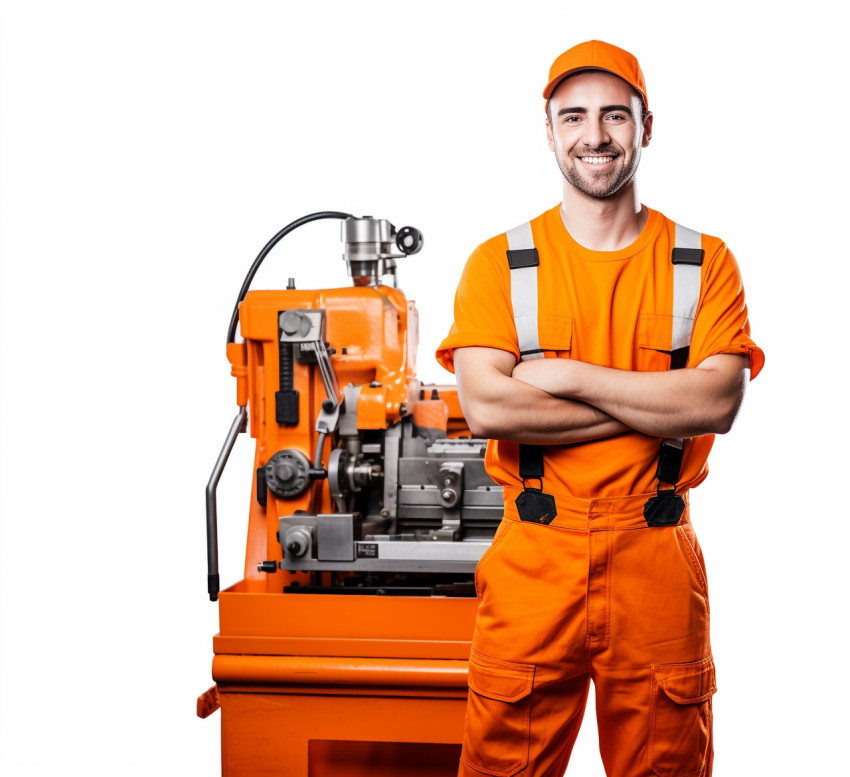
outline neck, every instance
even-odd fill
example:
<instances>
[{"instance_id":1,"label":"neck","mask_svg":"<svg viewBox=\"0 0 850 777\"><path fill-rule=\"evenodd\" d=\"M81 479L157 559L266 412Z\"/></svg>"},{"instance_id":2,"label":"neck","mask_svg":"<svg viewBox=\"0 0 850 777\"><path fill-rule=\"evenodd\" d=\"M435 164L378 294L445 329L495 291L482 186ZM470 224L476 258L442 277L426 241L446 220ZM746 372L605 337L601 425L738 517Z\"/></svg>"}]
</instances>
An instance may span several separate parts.
<instances>
[{"instance_id":1,"label":"neck","mask_svg":"<svg viewBox=\"0 0 850 777\"><path fill-rule=\"evenodd\" d=\"M601 251L614 251L627 247L638 238L648 217L648 211L639 202L635 181L631 181L611 198L597 199L581 193L565 180L560 215L565 227L574 240L587 249Z\"/></svg>"}]
</instances>

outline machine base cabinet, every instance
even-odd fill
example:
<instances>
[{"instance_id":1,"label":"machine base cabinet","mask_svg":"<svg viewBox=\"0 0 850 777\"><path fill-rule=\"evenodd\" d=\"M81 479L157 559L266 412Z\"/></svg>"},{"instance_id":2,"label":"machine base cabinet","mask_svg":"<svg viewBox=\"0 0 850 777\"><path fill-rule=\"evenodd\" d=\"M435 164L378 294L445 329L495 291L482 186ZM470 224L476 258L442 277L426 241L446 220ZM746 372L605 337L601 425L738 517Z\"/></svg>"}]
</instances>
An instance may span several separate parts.
<instances>
[{"instance_id":1,"label":"machine base cabinet","mask_svg":"<svg viewBox=\"0 0 850 777\"><path fill-rule=\"evenodd\" d=\"M221 631L214 639L213 677L217 684L199 698L198 714L205 718L221 706L223 777L453 777L457 773L467 700L467 669L477 601L473 598L269 594L258 590L258 584L246 580L223 592L219 599Z\"/></svg>"}]
</instances>

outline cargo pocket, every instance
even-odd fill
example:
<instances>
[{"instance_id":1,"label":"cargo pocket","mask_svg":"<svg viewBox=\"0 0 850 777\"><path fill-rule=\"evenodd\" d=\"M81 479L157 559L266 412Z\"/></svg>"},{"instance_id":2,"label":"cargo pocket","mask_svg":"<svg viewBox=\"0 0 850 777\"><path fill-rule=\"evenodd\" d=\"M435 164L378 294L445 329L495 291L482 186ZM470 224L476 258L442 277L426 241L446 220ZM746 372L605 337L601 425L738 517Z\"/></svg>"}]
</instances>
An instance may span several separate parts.
<instances>
[{"instance_id":1,"label":"cargo pocket","mask_svg":"<svg viewBox=\"0 0 850 777\"><path fill-rule=\"evenodd\" d=\"M530 707L535 668L533 664L510 662L488 657L473 650L469 662L468 682L470 691L467 712L467 721L463 744L463 760L466 765L486 775L509 777L526 768L529 758Z\"/></svg>"},{"instance_id":2,"label":"cargo pocket","mask_svg":"<svg viewBox=\"0 0 850 777\"><path fill-rule=\"evenodd\" d=\"M653 773L662 777L694 777L702 773L711 748L711 697L716 691L715 671L712 656L690 663L652 665L650 706L649 765Z\"/></svg>"},{"instance_id":3,"label":"cargo pocket","mask_svg":"<svg viewBox=\"0 0 850 777\"><path fill-rule=\"evenodd\" d=\"M538 318L538 335L540 348L545 352L553 352L557 357L569 358L571 349L572 325L572 318L567 316L542 314Z\"/></svg>"}]
</instances>

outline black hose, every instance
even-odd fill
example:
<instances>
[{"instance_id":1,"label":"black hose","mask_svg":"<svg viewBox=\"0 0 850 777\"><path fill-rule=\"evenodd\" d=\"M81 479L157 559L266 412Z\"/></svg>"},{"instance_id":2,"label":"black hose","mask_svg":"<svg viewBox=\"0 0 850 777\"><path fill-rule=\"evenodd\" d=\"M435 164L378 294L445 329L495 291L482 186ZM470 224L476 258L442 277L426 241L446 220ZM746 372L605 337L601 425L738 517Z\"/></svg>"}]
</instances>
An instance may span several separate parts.
<instances>
[{"instance_id":1,"label":"black hose","mask_svg":"<svg viewBox=\"0 0 850 777\"><path fill-rule=\"evenodd\" d=\"M233 311L228 331L227 344L234 342L238 318L239 305L243 300L258 269L269 252L282 238L297 228L309 222L323 219L334 218L340 219L353 218L352 214L334 211L323 211L306 215L294 221L279 231L265 246L254 261L243 283Z\"/></svg>"}]
</instances>

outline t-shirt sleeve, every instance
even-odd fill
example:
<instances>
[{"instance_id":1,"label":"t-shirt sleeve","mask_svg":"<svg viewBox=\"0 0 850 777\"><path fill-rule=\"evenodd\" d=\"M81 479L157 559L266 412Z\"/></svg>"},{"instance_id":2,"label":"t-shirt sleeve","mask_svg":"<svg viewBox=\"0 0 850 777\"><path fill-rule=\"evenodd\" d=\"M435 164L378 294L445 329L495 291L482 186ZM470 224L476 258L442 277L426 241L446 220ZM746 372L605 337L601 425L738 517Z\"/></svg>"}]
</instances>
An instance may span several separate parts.
<instances>
[{"instance_id":1,"label":"t-shirt sleeve","mask_svg":"<svg viewBox=\"0 0 850 777\"><path fill-rule=\"evenodd\" d=\"M740 271L734 256L724 243L712 257L706 269L701 297L694 323L689 363L694 366L710 356L725 353L748 355L750 360L750 380L754 379L764 365L764 353L751 338L748 313Z\"/></svg>"},{"instance_id":2,"label":"t-shirt sleeve","mask_svg":"<svg viewBox=\"0 0 850 777\"><path fill-rule=\"evenodd\" d=\"M510 298L510 280L506 254L507 240L500 236L480 245L468 259L458 286L454 303L454 321L448 335L442 342L436 352L437 361L449 371L454 372L453 353L455 348L474 346L487 347L512 352L518 361L520 357ZM505 246L499 251L501 241Z\"/></svg>"}]
</instances>

